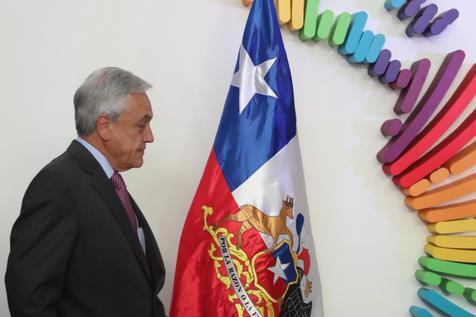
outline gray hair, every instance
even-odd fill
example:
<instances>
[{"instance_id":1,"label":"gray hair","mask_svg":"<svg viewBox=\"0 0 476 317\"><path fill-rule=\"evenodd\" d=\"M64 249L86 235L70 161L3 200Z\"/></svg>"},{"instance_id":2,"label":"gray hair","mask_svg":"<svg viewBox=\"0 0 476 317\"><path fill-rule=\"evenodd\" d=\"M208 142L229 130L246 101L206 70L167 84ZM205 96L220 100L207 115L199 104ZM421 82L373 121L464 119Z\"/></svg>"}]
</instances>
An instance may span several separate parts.
<instances>
[{"instance_id":1,"label":"gray hair","mask_svg":"<svg viewBox=\"0 0 476 317\"><path fill-rule=\"evenodd\" d=\"M96 120L102 114L109 116L114 122L118 118L124 109L126 104L127 96L132 93L143 93L152 86L145 81L128 71L115 67L105 67L94 71L77 90L74 96L75 120L77 133L81 136L90 134L96 130Z\"/></svg>"}]
</instances>

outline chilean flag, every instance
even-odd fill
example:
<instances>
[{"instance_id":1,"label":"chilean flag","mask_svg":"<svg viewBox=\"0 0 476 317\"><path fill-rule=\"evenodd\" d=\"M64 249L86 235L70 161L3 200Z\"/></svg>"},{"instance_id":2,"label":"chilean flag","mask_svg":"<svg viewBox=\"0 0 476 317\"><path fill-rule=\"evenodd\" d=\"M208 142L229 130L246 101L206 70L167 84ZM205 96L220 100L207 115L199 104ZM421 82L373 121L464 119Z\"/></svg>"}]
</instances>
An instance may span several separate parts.
<instances>
[{"instance_id":1,"label":"chilean flag","mask_svg":"<svg viewBox=\"0 0 476 317\"><path fill-rule=\"evenodd\" d=\"M255 0L249 15L229 91L215 141L183 229L177 260L170 317L195 316L219 317L238 316L287 317L296 316L322 316L321 288L315 250L311 233L299 144L296 129L296 119L291 75L277 19L273 0Z\"/></svg>"}]
</instances>

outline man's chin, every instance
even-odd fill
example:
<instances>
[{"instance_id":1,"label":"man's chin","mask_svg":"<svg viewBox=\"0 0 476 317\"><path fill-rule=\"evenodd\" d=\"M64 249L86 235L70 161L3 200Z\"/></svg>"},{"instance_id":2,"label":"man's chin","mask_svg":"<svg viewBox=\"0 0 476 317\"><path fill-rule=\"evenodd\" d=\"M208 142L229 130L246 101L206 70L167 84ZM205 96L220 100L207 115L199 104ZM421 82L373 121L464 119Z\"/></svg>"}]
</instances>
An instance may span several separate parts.
<instances>
[{"instance_id":1,"label":"man's chin","mask_svg":"<svg viewBox=\"0 0 476 317\"><path fill-rule=\"evenodd\" d=\"M144 162L144 160L142 159L138 160L137 160L134 165L134 168L138 168L142 167L142 166Z\"/></svg>"}]
</instances>

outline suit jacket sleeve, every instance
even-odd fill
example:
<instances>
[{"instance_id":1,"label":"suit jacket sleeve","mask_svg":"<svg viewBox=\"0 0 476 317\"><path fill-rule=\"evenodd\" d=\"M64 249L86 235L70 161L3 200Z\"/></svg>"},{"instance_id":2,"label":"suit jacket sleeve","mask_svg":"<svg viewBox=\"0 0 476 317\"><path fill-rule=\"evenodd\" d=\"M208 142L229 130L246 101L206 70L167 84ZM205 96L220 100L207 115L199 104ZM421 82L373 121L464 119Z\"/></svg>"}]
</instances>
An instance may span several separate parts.
<instances>
[{"instance_id":1,"label":"suit jacket sleeve","mask_svg":"<svg viewBox=\"0 0 476 317\"><path fill-rule=\"evenodd\" d=\"M20 214L12 229L11 238L11 247L5 280L8 296L9 307L12 317L53 317L57 316L55 303L61 294L71 252L78 230L78 219L73 198L74 192L71 185L73 180L69 181L59 172L47 167L38 174L30 185L24 197Z\"/></svg>"}]
</instances>

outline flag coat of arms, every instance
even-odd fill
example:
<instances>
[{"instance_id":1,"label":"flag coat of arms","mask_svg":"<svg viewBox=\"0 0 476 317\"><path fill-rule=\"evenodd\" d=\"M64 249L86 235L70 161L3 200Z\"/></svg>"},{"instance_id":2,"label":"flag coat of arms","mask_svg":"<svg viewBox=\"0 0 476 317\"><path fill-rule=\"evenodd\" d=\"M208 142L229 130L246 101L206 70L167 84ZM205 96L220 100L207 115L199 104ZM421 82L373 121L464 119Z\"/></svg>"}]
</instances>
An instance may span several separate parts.
<instances>
[{"instance_id":1,"label":"flag coat of arms","mask_svg":"<svg viewBox=\"0 0 476 317\"><path fill-rule=\"evenodd\" d=\"M255 0L248 18L220 124L210 155L183 229L178 253L170 317L194 316L221 317L236 316L271 317L319 317L323 315L322 310L321 288L315 250L310 228L310 223L299 144L296 129L296 119L291 75L275 11L273 0Z\"/></svg>"}]
</instances>

